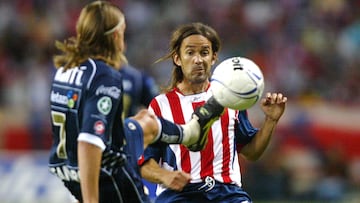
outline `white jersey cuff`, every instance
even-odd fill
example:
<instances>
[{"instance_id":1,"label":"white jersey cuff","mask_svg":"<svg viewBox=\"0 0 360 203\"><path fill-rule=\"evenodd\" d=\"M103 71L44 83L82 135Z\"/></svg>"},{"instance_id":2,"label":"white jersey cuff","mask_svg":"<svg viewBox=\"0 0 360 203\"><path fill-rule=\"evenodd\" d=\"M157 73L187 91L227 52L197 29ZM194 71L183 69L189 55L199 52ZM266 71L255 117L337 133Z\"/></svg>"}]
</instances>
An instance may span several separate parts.
<instances>
[{"instance_id":1,"label":"white jersey cuff","mask_svg":"<svg viewBox=\"0 0 360 203\"><path fill-rule=\"evenodd\" d=\"M106 147L102 139L97 136L96 136L92 134L86 133L80 133L77 139L77 141L81 141L85 142L98 146L103 151L104 151Z\"/></svg>"}]
</instances>

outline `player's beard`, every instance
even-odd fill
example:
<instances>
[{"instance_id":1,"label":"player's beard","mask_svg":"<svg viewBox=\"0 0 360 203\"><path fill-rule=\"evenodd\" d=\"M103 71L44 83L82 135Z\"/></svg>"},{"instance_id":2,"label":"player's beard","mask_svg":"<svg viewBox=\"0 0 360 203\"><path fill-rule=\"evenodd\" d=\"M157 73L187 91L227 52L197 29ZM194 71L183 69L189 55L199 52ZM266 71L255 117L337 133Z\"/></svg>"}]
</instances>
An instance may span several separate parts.
<instances>
[{"instance_id":1,"label":"player's beard","mask_svg":"<svg viewBox=\"0 0 360 203\"><path fill-rule=\"evenodd\" d=\"M210 71L209 71L205 68L194 68L194 70L193 70L191 75L188 80L192 83L195 84L200 84L205 82L209 79L210 75Z\"/></svg>"}]
</instances>

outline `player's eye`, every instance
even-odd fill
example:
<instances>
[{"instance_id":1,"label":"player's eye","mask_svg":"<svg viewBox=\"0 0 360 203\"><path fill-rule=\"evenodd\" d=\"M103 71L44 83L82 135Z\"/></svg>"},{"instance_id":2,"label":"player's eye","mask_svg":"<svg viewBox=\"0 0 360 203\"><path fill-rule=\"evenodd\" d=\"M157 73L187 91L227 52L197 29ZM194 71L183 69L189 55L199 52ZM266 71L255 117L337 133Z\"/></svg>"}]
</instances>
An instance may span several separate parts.
<instances>
[{"instance_id":1,"label":"player's eye","mask_svg":"<svg viewBox=\"0 0 360 203\"><path fill-rule=\"evenodd\" d=\"M193 55L194 52L191 50L189 50L185 52L187 55Z\"/></svg>"},{"instance_id":2,"label":"player's eye","mask_svg":"<svg viewBox=\"0 0 360 203\"><path fill-rule=\"evenodd\" d=\"M205 50L201 52L201 55L203 56L207 56L211 53L207 50Z\"/></svg>"}]
</instances>

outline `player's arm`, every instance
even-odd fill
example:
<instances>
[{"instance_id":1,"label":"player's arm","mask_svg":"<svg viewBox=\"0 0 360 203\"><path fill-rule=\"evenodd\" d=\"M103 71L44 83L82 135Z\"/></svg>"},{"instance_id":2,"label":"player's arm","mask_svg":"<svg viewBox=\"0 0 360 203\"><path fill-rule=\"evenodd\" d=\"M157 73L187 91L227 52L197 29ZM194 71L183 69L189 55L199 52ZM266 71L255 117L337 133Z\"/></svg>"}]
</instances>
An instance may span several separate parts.
<instances>
[{"instance_id":1,"label":"player's arm","mask_svg":"<svg viewBox=\"0 0 360 203\"><path fill-rule=\"evenodd\" d=\"M246 145L242 148L241 153L247 160L255 161L258 160L265 150L270 142L273 132L276 126L277 121L271 120L267 118L266 118L263 125L256 134L252 141Z\"/></svg>"},{"instance_id":2,"label":"player's arm","mask_svg":"<svg viewBox=\"0 0 360 203\"><path fill-rule=\"evenodd\" d=\"M99 194L98 190L100 169L102 153L102 149L99 147L90 143L82 141L78 141L78 162L80 173L80 180L83 202L90 203L97 203L99 200Z\"/></svg>"},{"instance_id":3,"label":"player's arm","mask_svg":"<svg viewBox=\"0 0 360 203\"><path fill-rule=\"evenodd\" d=\"M281 93L267 93L266 98L261 100L261 107L265 115L265 119L263 124L259 131L256 134L252 140L242 148L241 153L247 159L253 161L259 159L269 144L275 128L279 120L283 114L285 109L285 105L287 100Z\"/></svg>"},{"instance_id":4,"label":"player's arm","mask_svg":"<svg viewBox=\"0 0 360 203\"><path fill-rule=\"evenodd\" d=\"M162 184L166 187L172 190L180 191L184 188L185 184L186 186L191 179L191 175L182 171L171 171L161 168L157 162L153 159L150 159L147 161L141 166L140 171L143 178L150 182L158 184Z\"/></svg>"},{"instance_id":5,"label":"player's arm","mask_svg":"<svg viewBox=\"0 0 360 203\"><path fill-rule=\"evenodd\" d=\"M98 91L102 88L113 88L118 87L116 92L120 92L121 80L112 79L106 74L99 74L97 73L87 91L88 96L84 102L80 133L77 139L78 143L78 160L81 190L84 202L99 202L99 179L101 168L107 167L106 163L112 164L111 160L105 163L103 158L105 151L107 156L111 156L112 155L105 144L107 140L111 139L110 129L112 129L111 123L112 124L116 115L120 115L117 111L116 107L120 105L120 94L108 94L108 91Z\"/></svg>"}]
</instances>

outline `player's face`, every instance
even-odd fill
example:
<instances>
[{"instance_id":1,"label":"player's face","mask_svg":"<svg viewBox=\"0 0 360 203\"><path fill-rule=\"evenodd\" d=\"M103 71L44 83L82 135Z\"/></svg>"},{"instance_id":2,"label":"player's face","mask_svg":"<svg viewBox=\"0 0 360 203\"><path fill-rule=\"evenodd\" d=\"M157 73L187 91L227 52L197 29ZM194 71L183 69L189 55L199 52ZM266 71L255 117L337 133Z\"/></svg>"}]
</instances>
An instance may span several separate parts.
<instances>
[{"instance_id":1,"label":"player's face","mask_svg":"<svg viewBox=\"0 0 360 203\"><path fill-rule=\"evenodd\" d=\"M210 78L211 66L215 63L215 59L216 55L212 50L211 46L211 42L205 37L201 35L192 35L184 39L180 47L180 55L176 54L173 59L176 64L181 67L184 75L184 80L197 84L206 82Z\"/></svg>"}]
</instances>

